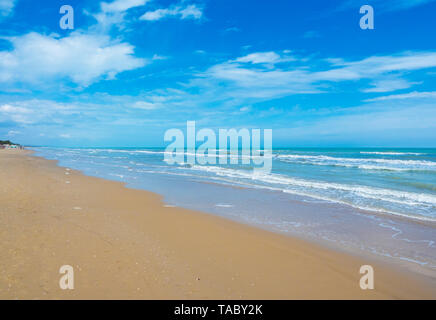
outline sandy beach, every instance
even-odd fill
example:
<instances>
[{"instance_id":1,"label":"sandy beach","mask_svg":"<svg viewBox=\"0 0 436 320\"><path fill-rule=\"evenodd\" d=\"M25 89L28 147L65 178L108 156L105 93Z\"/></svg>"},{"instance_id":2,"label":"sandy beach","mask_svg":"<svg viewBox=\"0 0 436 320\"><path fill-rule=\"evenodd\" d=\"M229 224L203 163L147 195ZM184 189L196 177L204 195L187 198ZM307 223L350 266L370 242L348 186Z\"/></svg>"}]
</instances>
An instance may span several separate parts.
<instances>
[{"instance_id":1,"label":"sandy beach","mask_svg":"<svg viewBox=\"0 0 436 320\"><path fill-rule=\"evenodd\" d=\"M32 156L30 151L14 150L0 150L0 299L432 299L436 298L436 282L434 278L404 270L380 261L333 251L316 244L258 229L204 213L166 206L160 196L146 191L129 189L121 183L85 176L79 172L57 166L56 162ZM362 290L359 285L359 267L368 264L373 265L375 273L375 290ZM61 290L59 286L61 265L70 265L74 268L75 290Z\"/></svg>"}]
</instances>

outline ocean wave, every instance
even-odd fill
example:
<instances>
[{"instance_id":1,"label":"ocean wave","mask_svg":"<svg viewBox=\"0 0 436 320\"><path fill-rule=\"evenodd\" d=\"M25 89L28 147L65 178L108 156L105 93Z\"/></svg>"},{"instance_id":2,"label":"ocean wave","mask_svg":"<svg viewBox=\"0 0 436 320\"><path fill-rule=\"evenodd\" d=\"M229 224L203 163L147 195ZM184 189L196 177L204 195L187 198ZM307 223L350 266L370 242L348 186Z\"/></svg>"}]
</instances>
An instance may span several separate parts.
<instances>
[{"instance_id":1,"label":"ocean wave","mask_svg":"<svg viewBox=\"0 0 436 320\"><path fill-rule=\"evenodd\" d=\"M272 187L287 193L306 196L334 202L344 203L356 207L372 211L387 212L400 215L410 216L406 214L381 206L381 201L390 207L395 206L399 207L404 206L418 208L422 211L427 211L434 212L436 205L436 195L417 193L413 192L379 188L359 185L353 185L293 178L273 173L267 174L248 171L225 168L214 166L193 166L191 170L205 171L221 176L238 180L255 182L258 187ZM435 217L430 217L420 213L420 219L425 220L436 221ZM379 206L373 204L375 203L379 204Z\"/></svg>"},{"instance_id":2,"label":"ocean wave","mask_svg":"<svg viewBox=\"0 0 436 320\"><path fill-rule=\"evenodd\" d=\"M188 151L176 151L172 152L168 151L142 150L131 149L133 150L111 149L85 149L89 152L94 153L98 152L119 153L126 153L130 155L142 154L159 155L180 155L193 157L205 159L221 158L238 159L258 159L272 157L271 153L266 152L263 154L253 154L236 151L226 150L223 154L222 150L216 149L209 149L207 153L203 153ZM165 157L163 160L166 161Z\"/></svg>"},{"instance_id":3,"label":"ocean wave","mask_svg":"<svg viewBox=\"0 0 436 320\"><path fill-rule=\"evenodd\" d=\"M411 171L415 170L422 171L436 171L436 162L424 160L410 160L388 159L353 158L335 157L320 155L313 156L311 155L278 155L277 158L281 161L295 163L318 165L322 165L350 167L354 167L366 170L381 170L404 171Z\"/></svg>"},{"instance_id":4,"label":"ocean wave","mask_svg":"<svg viewBox=\"0 0 436 320\"><path fill-rule=\"evenodd\" d=\"M375 155L411 155L417 155L415 156L422 155L426 155L426 153L422 153L406 152L371 152L361 151L360 154Z\"/></svg>"}]
</instances>

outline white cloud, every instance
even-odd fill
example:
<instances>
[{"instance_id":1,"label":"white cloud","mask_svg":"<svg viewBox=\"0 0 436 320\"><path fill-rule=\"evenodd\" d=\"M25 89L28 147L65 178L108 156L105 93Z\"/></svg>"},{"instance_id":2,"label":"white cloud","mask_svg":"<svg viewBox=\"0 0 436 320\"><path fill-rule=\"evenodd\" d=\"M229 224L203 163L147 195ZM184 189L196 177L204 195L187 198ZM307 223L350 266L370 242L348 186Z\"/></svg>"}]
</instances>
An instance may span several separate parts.
<instances>
[{"instance_id":1,"label":"white cloud","mask_svg":"<svg viewBox=\"0 0 436 320\"><path fill-rule=\"evenodd\" d=\"M135 123L143 125L145 123L151 122L158 117L160 125L168 120L166 114L162 112L153 112L151 111L166 107L167 102L172 103L177 99L174 92L171 99L156 92L149 92L149 93L137 96L130 96L126 95L114 96L102 93L89 96L88 94L76 96L73 101L67 102L59 102L51 100L33 99L26 99L4 104L0 104L0 123L7 123L9 130L18 130L22 132L24 137L31 128L39 128L39 131L51 132L56 134L65 133L65 128L68 128L68 134L74 134L74 138L81 137L85 138L86 132L98 126L102 127L107 125L127 123Z\"/></svg>"},{"instance_id":2,"label":"white cloud","mask_svg":"<svg viewBox=\"0 0 436 320\"><path fill-rule=\"evenodd\" d=\"M407 71L426 69L436 67L436 52L409 52L383 56L374 56L354 61L348 62L341 59L331 59L317 60L305 57L291 56L278 52L255 52L245 56L214 65L204 72L197 75L198 78L191 81L189 85L204 88L204 92L215 92L209 96L235 101L235 103L251 103L293 94L304 94L325 92L335 82L355 81L363 79L371 79L374 87L366 90L373 92L385 92L407 88L416 83L405 81L399 76Z\"/></svg>"},{"instance_id":3,"label":"white cloud","mask_svg":"<svg viewBox=\"0 0 436 320\"><path fill-rule=\"evenodd\" d=\"M154 21L158 20L166 16L167 15L169 15L169 9L156 9L158 10L146 12L145 14L140 17L141 20Z\"/></svg>"},{"instance_id":4,"label":"white cloud","mask_svg":"<svg viewBox=\"0 0 436 320\"><path fill-rule=\"evenodd\" d=\"M140 20L152 21L156 21L162 19L166 17L178 17L181 19L201 19L203 15L203 9L198 7L194 4L192 4L184 7L179 5L177 6L172 6L168 8L162 9L158 9L154 11L149 11L140 17Z\"/></svg>"},{"instance_id":5,"label":"white cloud","mask_svg":"<svg viewBox=\"0 0 436 320\"><path fill-rule=\"evenodd\" d=\"M144 101L139 101L135 103L134 103L132 107L134 108L146 110L153 110L158 108L162 106L161 105L160 103L156 103Z\"/></svg>"},{"instance_id":6,"label":"white cloud","mask_svg":"<svg viewBox=\"0 0 436 320\"><path fill-rule=\"evenodd\" d=\"M357 61L350 62L346 62L341 59L329 59L330 62L336 67L326 71L317 72L314 76L319 80L335 81L352 80L357 80L365 78L372 78L384 74L395 72L410 71L436 67L436 52L408 52L389 56L374 56Z\"/></svg>"},{"instance_id":7,"label":"white cloud","mask_svg":"<svg viewBox=\"0 0 436 320\"><path fill-rule=\"evenodd\" d=\"M12 12L14 8L16 0L0 0L0 17L4 17L9 16Z\"/></svg>"},{"instance_id":8,"label":"white cloud","mask_svg":"<svg viewBox=\"0 0 436 320\"><path fill-rule=\"evenodd\" d=\"M147 94L142 97L137 97L133 98L136 100L131 106L134 108L146 110L152 110L161 108L165 107L165 104L169 102L175 98L180 95L180 91L176 91L168 90L165 95L161 90L158 94L157 92ZM126 96L121 99L126 99ZM122 102L123 104L126 102Z\"/></svg>"},{"instance_id":9,"label":"white cloud","mask_svg":"<svg viewBox=\"0 0 436 320\"><path fill-rule=\"evenodd\" d=\"M98 23L96 27L104 30L108 30L111 26L116 25L120 28L122 28L125 17L127 11L132 8L144 6L150 0L116 0L110 3L106 2L100 3L101 11L95 14L91 14L97 21ZM88 14L90 13L84 12Z\"/></svg>"},{"instance_id":10,"label":"white cloud","mask_svg":"<svg viewBox=\"0 0 436 320\"><path fill-rule=\"evenodd\" d=\"M51 100L33 99L21 100L10 103L6 105L0 105L0 122L15 123L13 130L21 130L26 131L26 128L40 126L43 128L51 127L61 129L67 127L85 127L91 122L95 125L102 122L107 122L122 115L122 106L118 103L114 103L108 98L107 103L103 104L94 102L95 98L90 99L88 95L79 100L83 102L59 102Z\"/></svg>"},{"instance_id":11,"label":"white cloud","mask_svg":"<svg viewBox=\"0 0 436 320\"><path fill-rule=\"evenodd\" d=\"M9 130L11 131L8 131L7 136L12 137L18 135L22 134L21 133L20 131L13 130Z\"/></svg>"},{"instance_id":12,"label":"white cloud","mask_svg":"<svg viewBox=\"0 0 436 320\"><path fill-rule=\"evenodd\" d=\"M25 124L33 122L32 121L32 110L29 109L25 107L8 104L5 104L0 106L0 119L10 120L17 123L21 123Z\"/></svg>"},{"instance_id":13,"label":"white cloud","mask_svg":"<svg viewBox=\"0 0 436 320\"><path fill-rule=\"evenodd\" d=\"M358 70L363 73L378 73L383 72L404 71L415 70L425 68L436 67L436 52L406 52L401 54L388 56L373 56L356 62L344 63L344 66Z\"/></svg>"},{"instance_id":14,"label":"white cloud","mask_svg":"<svg viewBox=\"0 0 436 320\"><path fill-rule=\"evenodd\" d=\"M31 111L23 107L13 106L9 104L5 104L0 106L0 113L17 114L25 114L30 112Z\"/></svg>"},{"instance_id":15,"label":"white cloud","mask_svg":"<svg viewBox=\"0 0 436 320\"><path fill-rule=\"evenodd\" d=\"M165 60L169 58L165 56L161 56L157 54L154 54L152 58L152 60Z\"/></svg>"},{"instance_id":16,"label":"white cloud","mask_svg":"<svg viewBox=\"0 0 436 320\"><path fill-rule=\"evenodd\" d=\"M202 9L199 8L195 5L188 5L188 6L183 9L182 9L179 11L182 19L192 18L193 19L199 19L202 17L203 13Z\"/></svg>"},{"instance_id":17,"label":"white cloud","mask_svg":"<svg viewBox=\"0 0 436 320\"><path fill-rule=\"evenodd\" d=\"M100 2L100 11L95 14L84 12L96 18L97 23L84 30L77 30L64 37L54 34L46 35L34 32L14 37L6 37L2 39L10 42L12 49L0 51L0 88L6 91L17 90L18 84L32 84L32 88L69 85L73 83L81 87L85 87L102 79L113 79L121 72L139 68L154 60L161 60L168 57L156 55L150 60L135 57L133 46L125 41L113 39L109 32L110 27L116 24L119 30L124 28L128 10L146 5L149 0L117 0L110 2ZM179 15L181 19L200 18L202 14L202 10L193 5L180 6L172 7L171 14ZM0 0L0 10L12 10L14 1Z\"/></svg>"},{"instance_id":18,"label":"white cloud","mask_svg":"<svg viewBox=\"0 0 436 320\"><path fill-rule=\"evenodd\" d=\"M104 2L101 3L101 8L103 12L122 12L132 8L145 5L149 0L116 0L110 3Z\"/></svg>"},{"instance_id":19,"label":"white cloud","mask_svg":"<svg viewBox=\"0 0 436 320\"><path fill-rule=\"evenodd\" d=\"M275 63L279 61L280 61L280 55L274 52L256 52L258 53L253 53L236 59L237 62L251 63L255 64L264 63Z\"/></svg>"},{"instance_id":20,"label":"white cloud","mask_svg":"<svg viewBox=\"0 0 436 320\"><path fill-rule=\"evenodd\" d=\"M67 79L79 85L86 86L103 78L112 78L118 73L144 66L146 61L133 56L134 48L131 44L112 41L108 36L87 34L76 32L67 37L61 38L52 35L48 36L35 33L31 33L18 37L8 38L13 46L13 51L0 51L0 82L14 83L19 82L37 84L42 84L47 81Z\"/></svg>"},{"instance_id":21,"label":"white cloud","mask_svg":"<svg viewBox=\"0 0 436 320\"><path fill-rule=\"evenodd\" d=\"M428 92L422 92L415 91L408 93L404 94L400 94L384 96L379 97L365 100L365 101L369 102L376 101L397 100L411 99L430 98L436 98L436 91Z\"/></svg>"},{"instance_id":22,"label":"white cloud","mask_svg":"<svg viewBox=\"0 0 436 320\"><path fill-rule=\"evenodd\" d=\"M277 90L285 92L306 93L315 89L310 85L311 82L306 71L296 69L287 71L264 68L258 68L254 69L246 67L237 63L233 63L229 62L213 66L207 70L204 76L213 79L231 81L236 87L250 89L253 96L258 95L261 93L258 89L268 89L271 93Z\"/></svg>"},{"instance_id":23,"label":"white cloud","mask_svg":"<svg viewBox=\"0 0 436 320\"><path fill-rule=\"evenodd\" d=\"M252 53L242 57L236 58L235 62L243 63L260 64L271 64L271 65L279 63L287 62L291 62L297 60L288 54L292 52L289 50L283 50L281 55L277 53L272 51L268 52L258 52Z\"/></svg>"},{"instance_id":24,"label":"white cloud","mask_svg":"<svg viewBox=\"0 0 436 320\"><path fill-rule=\"evenodd\" d=\"M374 87L365 89L361 90L364 92L386 92L409 88L413 85L419 83L415 82L410 82L406 80L402 79L383 79L375 81L371 84Z\"/></svg>"}]
</instances>

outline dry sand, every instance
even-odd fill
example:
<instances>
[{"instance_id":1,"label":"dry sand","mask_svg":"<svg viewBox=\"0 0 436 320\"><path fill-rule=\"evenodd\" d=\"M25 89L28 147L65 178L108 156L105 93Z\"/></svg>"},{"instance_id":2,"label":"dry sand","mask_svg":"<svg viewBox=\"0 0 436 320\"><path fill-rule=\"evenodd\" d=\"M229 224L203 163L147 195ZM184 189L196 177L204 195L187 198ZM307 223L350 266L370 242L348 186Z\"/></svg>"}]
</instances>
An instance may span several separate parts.
<instances>
[{"instance_id":1,"label":"dry sand","mask_svg":"<svg viewBox=\"0 0 436 320\"><path fill-rule=\"evenodd\" d=\"M384 263L341 253L310 243L243 225L204 213L177 208L164 207L161 197L149 192L125 188L121 183L85 176L78 172L57 166L55 162L31 156L29 151L11 150L0 150L0 298L5 299L254 299L353 299L436 298L436 279L398 269ZM371 264L375 271L375 290L361 290L359 286L359 267L364 264ZM75 290L61 290L59 286L59 268L63 265L70 265L74 267Z\"/></svg>"}]
</instances>

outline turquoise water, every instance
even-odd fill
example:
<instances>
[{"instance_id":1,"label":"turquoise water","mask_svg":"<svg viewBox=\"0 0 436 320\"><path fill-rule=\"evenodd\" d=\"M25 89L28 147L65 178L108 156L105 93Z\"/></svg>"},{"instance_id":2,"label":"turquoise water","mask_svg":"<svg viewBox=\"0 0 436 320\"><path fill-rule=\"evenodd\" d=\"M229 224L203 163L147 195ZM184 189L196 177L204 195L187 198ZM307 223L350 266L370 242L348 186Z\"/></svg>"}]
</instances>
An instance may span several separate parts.
<instances>
[{"instance_id":1,"label":"turquoise water","mask_svg":"<svg viewBox=\"0 0 436 320\"><path fill-rule=\"evenodd\" d=\"M37 154L46 158L59 160L60 165L80 170L89 175L126 182L128 186L152 191L163 195L167 204L200 210L275 231L317 240L355 252L359 250L398 260L436 269L436 149L273 149L271 172L256 172L252 164L198 165L178 164L170 165L164 160L165 150L153 148L95 148L91 149L73 148L34 148ZM239 157L234 152L229 157Z\"/></svg>"}]
</instances>

